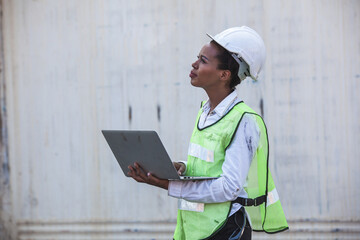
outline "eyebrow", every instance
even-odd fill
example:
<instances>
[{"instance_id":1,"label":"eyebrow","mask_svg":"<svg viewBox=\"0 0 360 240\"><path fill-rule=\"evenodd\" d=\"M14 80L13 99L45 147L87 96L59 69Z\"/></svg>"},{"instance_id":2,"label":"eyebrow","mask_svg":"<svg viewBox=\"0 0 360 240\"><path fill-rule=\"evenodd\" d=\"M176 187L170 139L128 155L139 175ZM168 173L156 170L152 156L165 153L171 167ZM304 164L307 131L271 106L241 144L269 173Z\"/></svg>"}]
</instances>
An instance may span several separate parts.
<instances>
[{"instance_id":1,"label":"eyebrow","mask_svg":"<svg viewBox=\"0 0 360 240\"><path fill-rule=\"evenodd\" d=\"M206 56L202 55L199 56L202 58L204 58L208 61L210 61Z\"/></svg>"}]
</instances>

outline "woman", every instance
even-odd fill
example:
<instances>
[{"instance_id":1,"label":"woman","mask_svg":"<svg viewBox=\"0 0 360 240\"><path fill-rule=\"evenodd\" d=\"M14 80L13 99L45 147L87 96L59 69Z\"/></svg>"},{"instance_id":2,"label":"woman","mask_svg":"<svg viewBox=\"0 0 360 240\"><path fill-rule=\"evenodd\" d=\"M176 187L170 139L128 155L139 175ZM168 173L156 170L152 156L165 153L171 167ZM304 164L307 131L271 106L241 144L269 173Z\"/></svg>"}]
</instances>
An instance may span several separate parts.
<instances>
[{"instance_id":1,"label":"woman","mask_svg":"<svg viewBox=\"0 0 360 240\"><path fill-rule=\"evenodd\" d=\"M265 57L265 49L263 41L257 33L250 28L244 26L225 30L211 39L213 40L203 46L196 61L192 64L193 68L189 75L193 86L203 88L208 96L208 100L202 104L190 142L187 163L173 163L179 173L184 175L217 177L216 179L196 181L171 181L157 178L150 173L146 173L138 164L129 167L129 175L139 182L147 183L168 190L169 195L179 199L179 209L174 239L251 239L251 224L255 230L270 232L277 232L287 229L287 225L268 167L268 149L266 128L260 116L242 102L234 90L237 85L248 76L256 79L264 65ZM244 205L250 213L250 220L245 210ZM272 199L268 199L271 192Z\"/></svg>"}]
</instances>

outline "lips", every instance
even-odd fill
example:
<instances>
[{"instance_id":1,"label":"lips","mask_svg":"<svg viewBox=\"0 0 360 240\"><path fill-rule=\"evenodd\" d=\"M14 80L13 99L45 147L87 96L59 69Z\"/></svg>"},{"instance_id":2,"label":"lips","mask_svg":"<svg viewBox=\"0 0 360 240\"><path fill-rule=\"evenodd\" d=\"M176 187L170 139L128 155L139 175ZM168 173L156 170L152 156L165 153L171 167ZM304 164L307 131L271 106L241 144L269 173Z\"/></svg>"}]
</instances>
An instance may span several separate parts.
<instances>
[{"instance_id":1,"label":"lips","mask_svg":"<svg viewBox=\"0 0 360 240\"><path fill-rule=\"evenodd\" d=\"M189 75L190 78L194 78L198 76L192 71L191 71Z\"/></svg>"}]
</instances>

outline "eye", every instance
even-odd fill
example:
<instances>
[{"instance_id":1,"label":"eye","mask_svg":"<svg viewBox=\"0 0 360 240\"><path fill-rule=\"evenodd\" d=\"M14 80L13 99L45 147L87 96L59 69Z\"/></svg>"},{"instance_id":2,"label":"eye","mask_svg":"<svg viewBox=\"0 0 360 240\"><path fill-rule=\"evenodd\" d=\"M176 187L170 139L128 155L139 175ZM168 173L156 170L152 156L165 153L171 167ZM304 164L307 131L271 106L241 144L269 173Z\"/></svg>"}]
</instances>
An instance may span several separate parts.
<instances>
[{"instance_id":1,"label":"eye","mask_svg":"<svg viewBox=\"0 0 360 240\"><path fill-rule=\"evenodd\" d=\"M202 56L197 56L198 60L199 58L202 63L206 63L206 62Z\"/></svg>"}]
</instances>

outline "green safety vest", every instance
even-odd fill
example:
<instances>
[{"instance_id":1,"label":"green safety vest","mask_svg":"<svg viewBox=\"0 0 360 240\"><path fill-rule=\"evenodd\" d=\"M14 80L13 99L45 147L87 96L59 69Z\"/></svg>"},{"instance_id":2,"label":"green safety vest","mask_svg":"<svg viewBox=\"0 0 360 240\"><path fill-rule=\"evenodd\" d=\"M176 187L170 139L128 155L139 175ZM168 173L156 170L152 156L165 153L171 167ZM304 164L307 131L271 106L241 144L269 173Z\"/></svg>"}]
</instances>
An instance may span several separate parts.
<instances>
[{"instance_id":1,"label":"green safety vest","mask_svg":"<svg viewBox=\"0 0 360 240\"><path fill-rule=\"evenodd\" d=\"M198 114L196 124L191 137L186 172L186 176L195 176L218 177L222 174L222 165L225 159L225 151L230 144L244 114L252 114L255 118L260 131L260 137L258 147L254 155L249 171L244 189L248 195L247 199L238 198L235 202L241 203L245 208L250 219L251 225L254 231L263 231L267 233L275 233L288 229L288 225L270 172L268 168L268 140L266 127L262 118L243 102L239 102L225 115L215 123L200 130L198 124L202 112L201 108ZM176 229L174 235L174 240L191 240L206 239L217 233L226 222L231 208L231 201L220 203L206 203L203 207L203 211L178 210L177 223Z\"/></svg>"}]
</instances>

